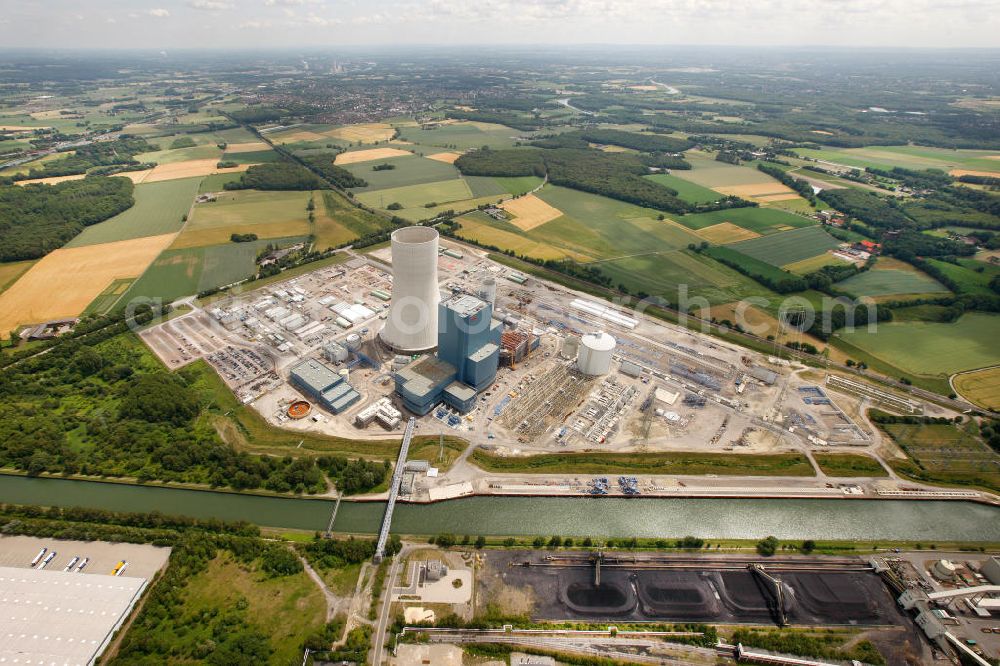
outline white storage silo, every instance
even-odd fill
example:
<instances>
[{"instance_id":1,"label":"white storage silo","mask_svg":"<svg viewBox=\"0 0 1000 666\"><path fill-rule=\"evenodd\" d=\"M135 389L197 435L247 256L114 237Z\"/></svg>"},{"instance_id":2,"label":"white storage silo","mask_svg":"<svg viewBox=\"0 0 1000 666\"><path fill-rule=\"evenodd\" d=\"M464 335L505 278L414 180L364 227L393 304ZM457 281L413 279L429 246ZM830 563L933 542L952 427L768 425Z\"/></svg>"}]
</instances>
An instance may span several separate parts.
<instances>
[{"instance_id":1,"label":"white storage silo","mask_svg":"<svg viewBox=\"0 0 1000 666\"><path fill-rule=\"evenodd\" d=\"M438 306L440 298L437 269L439 238L438 231L429 227L413 226L396 230L391 235L392 269L393 278L390 308L385 325L379 335L387 345L398 352L412 353L426 351L436 347L438 331Z\"/></svg>"},{"instance_id":2,"label":"white storage silo","mask_svg":"<svg viewBox=\"0 0 1000 666\"><path fill-rule=\"evenodd\" d=\"M348 350L357 352L360 349L362 344L362 340L360 336L356 333L352 333L347 336L344 340L344 345Z\"/></svg>"},{"instance_id":3,"label":"white storage silo","mask_svg":"<svg viewBox=\"0 0 1000 666\"><path fill-rule=\"evenodd\" d=\"M577 359L577 365L580 372L587 375L593 376L606 375L610 370L613 352L616 346L616 341L612 336L604 332L595 332L582 336Z\"/></svg>"}]
</instances>

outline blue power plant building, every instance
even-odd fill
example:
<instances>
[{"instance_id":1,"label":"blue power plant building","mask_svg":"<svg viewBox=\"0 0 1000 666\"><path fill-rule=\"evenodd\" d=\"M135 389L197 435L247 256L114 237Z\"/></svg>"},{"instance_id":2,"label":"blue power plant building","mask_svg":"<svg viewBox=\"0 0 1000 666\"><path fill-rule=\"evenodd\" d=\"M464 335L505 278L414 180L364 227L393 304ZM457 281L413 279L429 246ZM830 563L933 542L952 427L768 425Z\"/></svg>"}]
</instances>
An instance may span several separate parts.
<instances>
[{"instance_id":1,"label":"blue power plant building","mask_svg":"<svg viewBox=\"0 0 1000 666\"><path fill-rule=\"evenodd\" d=\"M492 319L492 305L474 296L458 294L438 304L438 348L436 356L426 356L398 371L395 376L396 391L407 409L419 415L427 414L436 404L442 401L464 414L474 408L476 395L492 384L495 379L499 362L502 328L502 323Z\"/></svg>"}]
</instances>

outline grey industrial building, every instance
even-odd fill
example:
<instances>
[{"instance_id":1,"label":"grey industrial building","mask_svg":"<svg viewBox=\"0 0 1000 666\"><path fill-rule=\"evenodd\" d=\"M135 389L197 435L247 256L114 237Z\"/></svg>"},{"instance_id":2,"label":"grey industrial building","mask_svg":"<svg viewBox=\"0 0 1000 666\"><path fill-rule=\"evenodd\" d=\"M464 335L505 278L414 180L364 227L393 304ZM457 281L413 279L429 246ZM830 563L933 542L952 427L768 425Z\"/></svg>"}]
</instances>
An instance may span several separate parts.
<instances>
[{"instance_id":1,"label":"grey industrial building","mask_svg":"<svg viewBox=\"0 0 1000 666\"><path fill-rule=\"evenodd\" d=\"M439 304L438 327L438 350L436 356L427 356L401 369L395 374L396 391L409 411L422 415L427 413L437 404L442 401L463 413L470 411L474 405L477 394L494 382L499 363L502 323L492 318L492 306L479 298L465 294L458 294Z\"/></svg>"},{"instance_id":2,"label":"grey industrial building","mask_svg":"<svg viewBox=\"0 0 1000 666\"><path fill-rule=\"evenodd\" d=\"M361 396L346 379L323 363L315 359L307 359L294 366L290 372L290 380L293 385L311 397L322 406L335 414L340 413L359 400Z\"/></svg>"}]
</instances>

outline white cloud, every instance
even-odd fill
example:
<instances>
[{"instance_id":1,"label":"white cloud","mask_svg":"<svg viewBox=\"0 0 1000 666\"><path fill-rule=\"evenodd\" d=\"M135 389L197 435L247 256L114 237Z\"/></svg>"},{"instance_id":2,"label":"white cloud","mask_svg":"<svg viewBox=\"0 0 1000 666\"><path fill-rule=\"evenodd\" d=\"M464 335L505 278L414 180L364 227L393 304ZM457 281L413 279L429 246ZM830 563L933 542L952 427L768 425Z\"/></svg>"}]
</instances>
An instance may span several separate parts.
<instances>
[{"instance_id":1,"label":"white cloud","mask_svg":"<svg viewBox=\"0 0 1000 666\"><path fill-rule=\"evenodd\" d=\"M238 24L237 28L241 30L252 30L270 28L272 24L268 21L254 20L248 20Z\"/></svg>"},{"instance_id":2,"label":"white cloud","mask_svg":"<svg viewBox=\"0 0 1000 666\"><path fill-rule=\"evenodd\" d=\"M209 11L218 11L231 9L234 7L233 3L221 0L189 0L187 4L194 9Z\"/></svg>"},{"instance_id":3,"label":"white cloud","mask_svg":"<svg viewBox=\"0 0 1000 666\"><path fill-rule=\"evenodd\" d=\"M153 8L155 9L148 10L148 14L156 18L166 18L170 16L170 12L168 10L161 8Z\"/></svg>"}]
</instances>

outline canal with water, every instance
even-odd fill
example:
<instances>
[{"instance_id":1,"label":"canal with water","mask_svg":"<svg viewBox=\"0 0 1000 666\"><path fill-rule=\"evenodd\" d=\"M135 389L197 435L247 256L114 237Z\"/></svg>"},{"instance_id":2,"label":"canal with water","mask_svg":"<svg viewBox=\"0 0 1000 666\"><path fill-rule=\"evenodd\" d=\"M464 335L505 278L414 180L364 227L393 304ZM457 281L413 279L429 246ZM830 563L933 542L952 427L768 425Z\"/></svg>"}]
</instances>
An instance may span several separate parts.
<instances>
[{"instance_id":1,"label":"canal with water","mask_svg":"<svg viewBox=\"0 0 1000 666\"><path fill-rule=\"evenodd\" d=\"M394 513L392 531L400 534L547 535L606 537L675 537L690 535L706 538L759 538L768 534L784 539L1000 541L1000 508L964 501L810 499L512 497L478 496L430 504L399 504ZM249 521L263 526L325 531L333 506L332 499L286 498L85 481L0 475L0 502L57 506L81 506L117 511L148 512ZM356 533L376 533L384 510L384 503L343 501L333 531Z\"/></svg>"}]
</instances>

